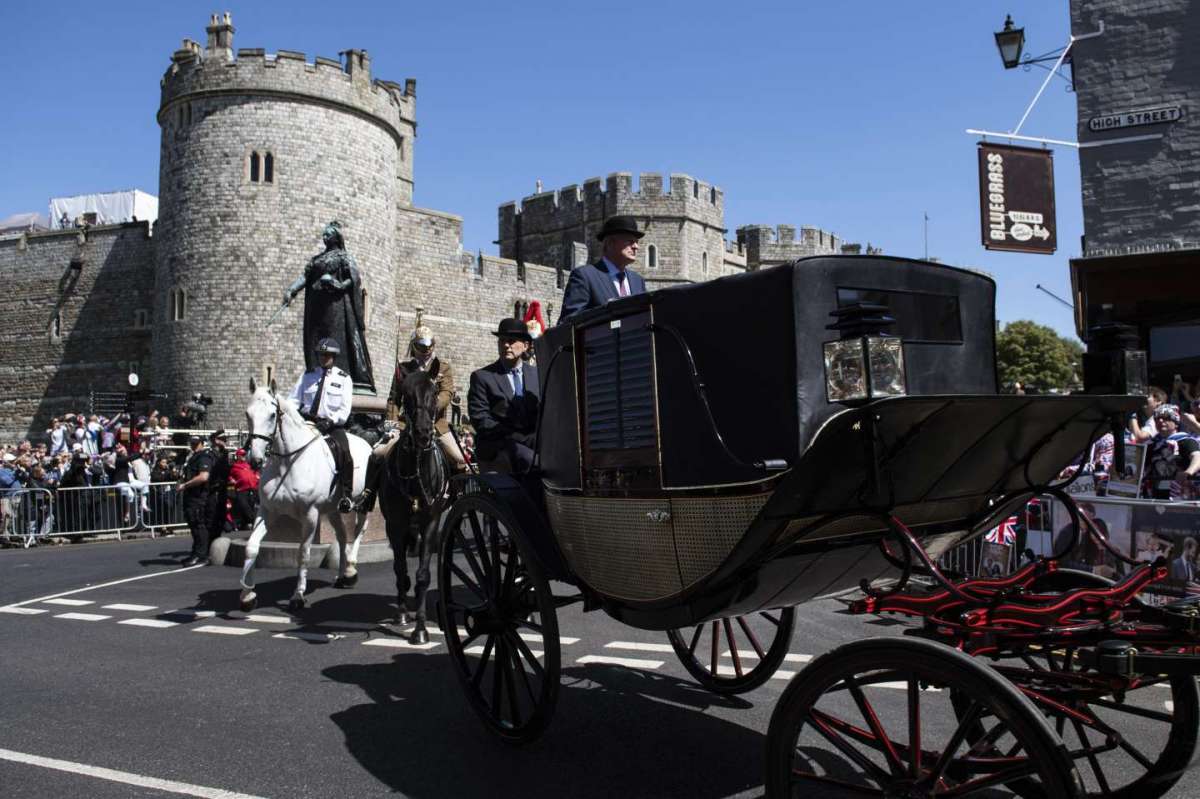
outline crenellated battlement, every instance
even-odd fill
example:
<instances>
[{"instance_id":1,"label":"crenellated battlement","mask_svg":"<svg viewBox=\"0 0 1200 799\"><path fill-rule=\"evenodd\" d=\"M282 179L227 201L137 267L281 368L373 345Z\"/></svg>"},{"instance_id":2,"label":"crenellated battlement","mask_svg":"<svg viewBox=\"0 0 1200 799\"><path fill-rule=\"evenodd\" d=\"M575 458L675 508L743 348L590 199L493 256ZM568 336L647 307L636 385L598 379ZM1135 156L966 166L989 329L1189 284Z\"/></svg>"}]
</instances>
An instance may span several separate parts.
<instances>
[{"instance_id":1,"label":"crenellated battlement","mask_svg":"<svg viewBox=\"0 0 1200 799\"><path fill-rule=\"evenodd\" d=\"M339 59L316 56L310 63L303 52L279 50L273 54L259 48L244 48L233 51L233 24L227 13L222 23L215 14L208 29L209 41L207 48L190 39L184 39L181 48L173 53L171 63L161 81L161 98L157 121L163 124L176 104L211 97L258 95L338 107L374 118L385 124L396 138L411 137L415 122L416 81L408 78L403 87L392 81L371 79L369 54L364 50L352 49L342 52Z\"/></svg>"}]
</instances>

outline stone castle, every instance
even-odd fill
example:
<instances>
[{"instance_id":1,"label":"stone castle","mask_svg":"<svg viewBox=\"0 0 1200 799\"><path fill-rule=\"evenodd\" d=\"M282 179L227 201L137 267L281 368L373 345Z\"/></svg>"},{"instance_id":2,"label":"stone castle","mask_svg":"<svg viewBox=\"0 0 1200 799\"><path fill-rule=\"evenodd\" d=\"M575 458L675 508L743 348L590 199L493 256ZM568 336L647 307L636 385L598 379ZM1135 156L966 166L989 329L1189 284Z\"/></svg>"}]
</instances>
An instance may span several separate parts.
<instances>
[{"instance_id":1,"label":"stone castle","mask_svg":"<svg viewBox=\"0 0 1200 799\"><path fill-rule=\"evenodd\" d=\"M495 359L493 331L499 318L520 313L538 299L553 324L568 270L599 255L594 234L605 217L617 213L636 215L646 228L639 268L653 287L703 280L777 264L807 255L858 251L831 234L812 228L746 226L726 240L722 189L682 174L662 175L618 173L499 206L499 257L463 252L461 217L414 205L413 163L416 153L416 80L399 83L371 77L368 53L349 49L339 60L233 47L234 27L228 14L209 21L206 46L185 38L161 81L159 220L68 230L26 232L0 240L0 271L8 290L0 305L0 434L5 440L42 431L53 415L87 408L89 391L127 391L127 374L139 373L140 387L166 396L157 406L173 411L195 391L213 396L210 423L236 427L242 418L249 376L290 386L304 368L300 348L301 302L297 301L269 326L287 285L321 249L320 230L337 218L362 274L371 354L379 392L389 391L394 360L420 316L433 330L463 389L470 371Z\"/></svg>"}]
</instances>

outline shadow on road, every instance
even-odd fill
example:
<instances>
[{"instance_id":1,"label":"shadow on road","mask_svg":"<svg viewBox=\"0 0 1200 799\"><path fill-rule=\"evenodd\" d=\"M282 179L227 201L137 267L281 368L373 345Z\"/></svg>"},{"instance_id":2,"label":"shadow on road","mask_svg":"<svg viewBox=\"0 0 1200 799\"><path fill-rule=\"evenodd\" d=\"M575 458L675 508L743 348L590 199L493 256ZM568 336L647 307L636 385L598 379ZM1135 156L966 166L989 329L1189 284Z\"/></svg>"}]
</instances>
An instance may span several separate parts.
<instances>
[{"instance_id":1,"label":"shadow on road","mask_svg":"<svg viewBox=\"0 0 1200 799\"><path fill-rule=\"evenodd\" d=\"M181 560L187 557L190 553L190 549L182 548L184 549L159 552L156 557L139 559L138 563L143 566L160 565L178 565Z\"/></svg>"},{"instance_id":2,"label":"shadow on road","mask_svg":"<svg viewBox=\"0 0 1200 799\"><path fill-rule=\"evenodd\" d=\"M372 775L391 788L409 797L479 796L566 797L657 796L724 797L762 785L763 734L702 711L710 707L749 707L744 700L722 698L670 676L597 664L564 669L559 703L555 717L542 740L523 748L510 747L491 737L472 713L446 657L402 653L386 664L334 666L323 671L325 678L360 686L372 701L332 715L343 732L348 750Z\"/></svg>"}]
</instances>

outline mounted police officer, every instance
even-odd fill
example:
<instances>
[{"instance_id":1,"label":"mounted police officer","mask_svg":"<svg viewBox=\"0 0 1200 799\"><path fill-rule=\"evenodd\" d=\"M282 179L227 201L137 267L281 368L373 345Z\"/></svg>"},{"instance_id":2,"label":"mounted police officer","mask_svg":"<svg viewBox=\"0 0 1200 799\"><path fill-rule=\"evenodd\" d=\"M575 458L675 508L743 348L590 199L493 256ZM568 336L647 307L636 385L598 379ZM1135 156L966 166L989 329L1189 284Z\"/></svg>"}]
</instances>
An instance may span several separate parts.
<instances>
[{"instance_id":1,"label":"mounted police officer","mask_svg":"<svg viewBox=\"0 0 1200 799\"><path fill-rule=\"evenodd\" d=\"M203 439L198 436L191 436L189 440L190 454L183 468L183 477L176 487L183 495L184 514L193 539L192 550L188 557L182 561L181 566L188 567L207 563L210 539L210 477L215 463L210 450L203 448Z\"/></svg>"},{"instance_id":2,"label":"mounted police officer","mask_svg":"<svg viewBox=\"0 0 1200 799\"><path fill-rule=\"evenodd\" d=\"M350 375L335 365L335 360L340 351L339 343L331 338L322 338L314 349L319 365L303 374L289 397L305 418L327 437L327 441L333 454L341 490L338 511L345 513L352 511L353 461L344 425L350 416L353 394L353 385Z\"/></svg>"}]
</instances>

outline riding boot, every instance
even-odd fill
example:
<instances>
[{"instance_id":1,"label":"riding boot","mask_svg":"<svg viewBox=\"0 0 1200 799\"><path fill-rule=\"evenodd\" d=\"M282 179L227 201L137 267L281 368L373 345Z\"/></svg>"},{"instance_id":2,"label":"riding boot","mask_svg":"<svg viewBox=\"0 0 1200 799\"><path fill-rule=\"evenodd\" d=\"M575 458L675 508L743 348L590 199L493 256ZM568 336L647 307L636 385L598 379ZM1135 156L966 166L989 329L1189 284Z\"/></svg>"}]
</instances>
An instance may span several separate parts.
<instances>
[{"instance_id":1,"label":"riding boot","mask_svg":"<svg viewBox=\"0 0 1200 799\"><path fill-rule=\"evenodd\" d=\"M368 461L363 491L354 506L355 510L362 513L370 513L373 509L382 472L382 459L373 454Z\"/></svg>"},{"instance_id":2,"label":"riding boot","mask_svg":"<svg viewBox=\"0 0 1200 799\"><path fill-rule=\"evenodd\" d=\"M345 430L341 427L330 430L330 442L334 444L334 455L341 495L337 510L342 513L350 513L353 509L353 460Z\"/></svg>"}]
</instances>

